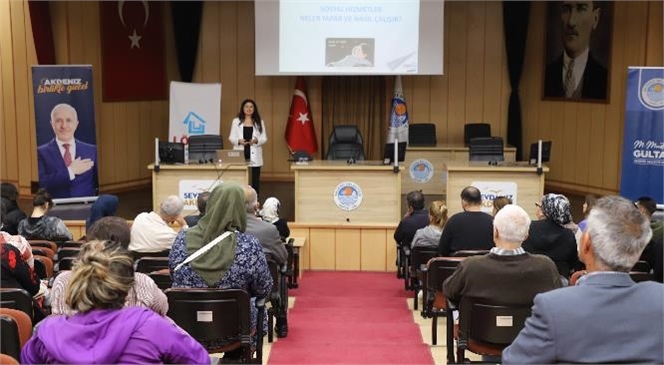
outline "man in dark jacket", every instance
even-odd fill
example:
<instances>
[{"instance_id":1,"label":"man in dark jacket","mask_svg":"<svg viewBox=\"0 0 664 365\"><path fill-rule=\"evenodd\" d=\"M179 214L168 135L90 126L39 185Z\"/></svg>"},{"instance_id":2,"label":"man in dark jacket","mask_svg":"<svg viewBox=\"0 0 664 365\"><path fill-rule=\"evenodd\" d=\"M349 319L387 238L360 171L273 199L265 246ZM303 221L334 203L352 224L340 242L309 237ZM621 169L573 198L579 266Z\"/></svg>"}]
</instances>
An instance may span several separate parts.
<instances>
[{"instance_id":1,"label":"man in dark jacket","mask_svg":"<svg viewBox=\"0 0 664 365\"><path fill-rule=\"evenodd\" d=\"M411 243L417 230L426 227L429 223L429 219L428 214L425 209L425 198L423 193L419 190L409 192L406 197L407 209L406 213L394 232L394 238L396 242L398 255L397 259L398 277L403 277L404 271L408 269L405 265L405 260L410 254Z\"/></svg>"}]
</instances>

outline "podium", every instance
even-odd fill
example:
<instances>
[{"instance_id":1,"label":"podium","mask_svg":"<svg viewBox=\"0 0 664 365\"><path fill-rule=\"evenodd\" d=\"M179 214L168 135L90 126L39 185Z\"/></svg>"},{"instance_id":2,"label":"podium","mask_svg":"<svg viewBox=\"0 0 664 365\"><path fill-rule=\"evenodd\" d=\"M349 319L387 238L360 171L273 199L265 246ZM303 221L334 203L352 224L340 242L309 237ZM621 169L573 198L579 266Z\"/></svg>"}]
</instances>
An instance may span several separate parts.
<instances>
[{"instance_id":1,"label":"podium","mask_svg":"<svg viewBox=\"0 0 664 365\"><path fill-rule=\"evenodd\" d=\"M462 211L461 199L460 194L464 188L471 185L480 189L483 201L482 211L492 212L492 199L498 196L510 196L514 203L520 206L530 215L531 219L537 219L534 203L539 202L544 193L545 173L549 171L549 167L543 166L541 173L537 172L537 167L523 163L506 163L496 166L489 165L485 162L480 163L470 162L451 162L444 165L444 174L446 178L447 199L446 200L449 216Z\"/></svg>"},{"instance_id":2,"label":"podium","mask_svg":"<svg viewBox=\"0 0 664 365\"><path fill-rule=\"evenodd\" d=\"M160 203L169 195L176 195L181 197L185 202L185 210L196 210L196 195L191 193L198 193L202 191L209 190L217 184L226 181L233 181L243 185L248 184L249 178L247 164L211 164L160 164L157 172L153 163L147 166L152 171L153 210L158 211Z\"/></svg>"}]
</instances>

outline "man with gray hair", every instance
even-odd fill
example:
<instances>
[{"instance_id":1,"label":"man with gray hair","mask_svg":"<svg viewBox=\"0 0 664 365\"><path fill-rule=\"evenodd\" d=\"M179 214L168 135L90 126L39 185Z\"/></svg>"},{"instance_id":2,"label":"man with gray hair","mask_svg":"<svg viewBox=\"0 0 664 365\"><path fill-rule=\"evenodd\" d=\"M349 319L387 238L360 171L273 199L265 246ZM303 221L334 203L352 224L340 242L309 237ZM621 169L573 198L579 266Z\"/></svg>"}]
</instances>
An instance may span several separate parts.
<instances>
[{"instance_id":1,"label":"man with gray hair","mask_svg":"<svg viewBox=\"0 0 664 365\"><path fill-rule=\"evenodd\" d=\"M468 325L465 319L469 317L471 303L475 302L484 304L521 306L532 305L533 299L537 294L561 287L561 280L555 265L552 260L543 255L529 254L520 245L526 239L531 221L527 213L520 206L508 204L497 213L493 220L493 238L495 245L487 255L469 257L460 263L457 269L443 284L443 293L453 303L457 304L460 311L459 329L461 334L466 334Z\"/></svg>"},{"instance_id":2,"label":"man with gray hair","mask_svg":"<svg viewBox=\"0 0 664 365\"><path fill-rule=\"evenodd\" d=\"M144 253L170 250L177 233L170 225L176 223L182 228L189 228L181 214L184 207L183 201L178 196L170 195L160 204L159 213L153 211L149 213L145 212L139 214L134 220L131 230L131 241L129 245L129 250Z\"/></svg>"},{"instance_id":3,"label":"man with gray hair","mask_svg":"<svg viewBox=\"0 0 664 365\"><path fill-rule=\"evenodd\" d=\"M503 351L503 363L525 364L530 363L664 363L664 301L664 285L656 282L643 282L636 284L630 277L628 271L633 267L652 235L648 219L627 199L615 196L600 198L588 216L586 229L581 238L579 248L579 258L585 263L588 274L580 278L575 286L539 295L535 298L531 316L527 320L524 328L512 344Z\"/></svg>"}]
</instances>

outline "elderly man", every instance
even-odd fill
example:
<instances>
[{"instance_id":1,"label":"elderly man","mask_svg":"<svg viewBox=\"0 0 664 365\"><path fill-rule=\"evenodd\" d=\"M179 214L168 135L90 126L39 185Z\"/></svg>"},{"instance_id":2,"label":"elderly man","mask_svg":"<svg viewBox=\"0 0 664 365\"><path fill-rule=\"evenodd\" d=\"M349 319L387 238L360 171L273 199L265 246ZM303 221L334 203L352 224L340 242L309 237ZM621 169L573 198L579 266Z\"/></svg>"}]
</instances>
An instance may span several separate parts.
<instances>
[{"instance_id":1,"label":"elderly man","mask_svg":"<svg viewBox=\"0 0 664 365\"><path fill-rule=\"evenodd\" d=\"M527 236L530 223L530 219L527 213L519 206L510 204L501 209L493 219L493 237L495 245L487 255L470 257L461 262L455 272L443 283L443 292L448 299L458 305L461 312L460 321L460 330L465 332L464 321L470 308L470 302L478 302L487 304L520 306L532 304L534 295L561 287L561 280L554 263L546 256L529 254L520 246Z\"/></svg>"},{"instance_id":2,"label":"elderly man","mask_svg":"<svg viewBox=\"0 0 664 365\"><path fill-rule=\"evenodd\" d=\"M664 285L654 282L635 283L628 274L652 236L649 222L629 200L615 196L600 198L588 216L586 230L581 237L579 255L589 273L581 278L574 286L539 295L535 298L532 314L527 320L524 328L511 346L503 351L503 363L525 364L568 363L664 363L664 303Z\"/></svg>"},{"instance_id":3,"label":"elderly man","mask_svg":"<svg viewBox=\"0 0 664 365\"><path fill-rule=\"evenodd\" d=\"M173 195L167 197L160 205L159 212L141 213L135 218L131 228L131 241L128 248L132 251L145 253L165 251L170 249L177 234L169 225L175 223L184 228L189 228L181 214L184 207L184 202L177 196Z\"/></svg>"},{"instance_id":4,"label":"elderly man","mask_svg":"<svg viewBox=\"0 0 664 365\"><path fill-rule=\"evenodd\" d=\"M246 233L255 236L259 241L265 254L273 258L279 265L283 265L288 260L288 254L284 243L281 239L277 228L272 224L264 221L256 215L259 208L257 194L253 187L246 185L244 187L245 201L245 205L247 216L247 222Z\"/></svg>"},{"instance_id":5,"label":"elderly man","mask_svg":"<svg viewBox=\"0 0 664 365\"><path fill-rule=\"evenodd\" d=\"M494 245L492 238L492 225L493 217L485 212L481 211L482 198L480 190L473 186L468 186L461 191L462 207L464 211L453 215L448 221L443 230L439 244L439 252L441 256L449 256L457 251L464 250L490 250Z\"/></svg>"},{"instance_id":6,"label":"elderly man","mask_svg":"<svg viewBox=\"0 0 664 365\"><path fill-rule=\"evenodd\" d=\"M62 103L55 106L51 112L51 126L55 135L54 139L38 147L38 169L40 186L44 188L55 198L65 198L97 195L98 181L96 161L97 157L96 146L81 141L74 136L79 123L77 112L71 105Z\"/></svg>"}]
</instances>

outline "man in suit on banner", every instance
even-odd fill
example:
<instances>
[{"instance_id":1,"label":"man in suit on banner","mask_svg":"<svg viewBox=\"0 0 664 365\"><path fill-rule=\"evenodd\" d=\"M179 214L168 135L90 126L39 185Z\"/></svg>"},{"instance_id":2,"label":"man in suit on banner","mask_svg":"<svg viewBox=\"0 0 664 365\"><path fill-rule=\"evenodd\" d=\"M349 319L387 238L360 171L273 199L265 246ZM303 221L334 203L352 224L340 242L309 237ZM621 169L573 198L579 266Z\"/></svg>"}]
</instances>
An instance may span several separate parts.
<instances>
[{"instance_id":1,"label":"man in suit on banner","mask_svg":"<svg viewBox=\"0 0 664 365\"><path fill-rule=\"evenodd\" d=\"M561 19L563 50L562 54L546 67L544 97L560 97L576 99L590 99L605 100L607 95L607 70L594 58L589 46L592 33L597 27L600 18L601 10L594 1L561 1Z\"/></svg>"},{"instance_id":2,"label":"man in suit on banner","mask_svg":"<svg viewBox=\"0 0 664 365\"><path fill-rule=\"evenodd\" d=\"M502 352L502 364L602 363L664 363L664 303L664 285L653 281L634 283L629 273L652 236L649 220L627 199L616 196L608 196L598 200L588 216L586 228L579 243L579 258L585 263L588 274L580 278L576 285L539 294L535 298L531 316L526 320L525 327L510 346Z\"/></svg>"},{"instance_id":3,"label":"man in suit on banner","mask_svg":"<svg viewBox=\"0 0 664 365\"><path fill-rule=\"evenodd\" d=\"M44 188L55 198L62 198L92 196L97 195L98 179L97 166L97 150L95 145L89 144L76 139L74 135L79 123L77 112L70 104L60 103L51 110L51 123L55 136L52 140L38 147L38 169L40 186Z\"/></svg>"}]
</instances>

